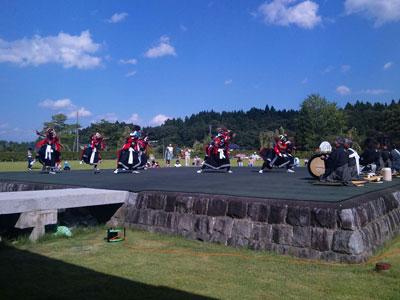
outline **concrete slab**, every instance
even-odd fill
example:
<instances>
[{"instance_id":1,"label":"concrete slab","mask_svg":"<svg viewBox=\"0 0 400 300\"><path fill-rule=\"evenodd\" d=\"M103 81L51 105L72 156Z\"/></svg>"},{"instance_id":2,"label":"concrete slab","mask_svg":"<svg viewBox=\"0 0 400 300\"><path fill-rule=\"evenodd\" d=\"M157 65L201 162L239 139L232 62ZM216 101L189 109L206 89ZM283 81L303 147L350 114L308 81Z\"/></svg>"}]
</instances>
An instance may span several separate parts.
<instances>
[{"instance_id":1,"label":"concrete slab","mask_svg":"<svg viewBox=\"0 0 400 300\"><path fill-rule=\"evenodd\" d=\"M83 188L78 188L76 189L48 190L42 191L32 191L8 192L0 193L0 214L8 214L28 212L48 210L53 210L79 207L103 205L111 204L124 203L129 195L129 191L123 191Z\"/></svg>"}]
</instances>

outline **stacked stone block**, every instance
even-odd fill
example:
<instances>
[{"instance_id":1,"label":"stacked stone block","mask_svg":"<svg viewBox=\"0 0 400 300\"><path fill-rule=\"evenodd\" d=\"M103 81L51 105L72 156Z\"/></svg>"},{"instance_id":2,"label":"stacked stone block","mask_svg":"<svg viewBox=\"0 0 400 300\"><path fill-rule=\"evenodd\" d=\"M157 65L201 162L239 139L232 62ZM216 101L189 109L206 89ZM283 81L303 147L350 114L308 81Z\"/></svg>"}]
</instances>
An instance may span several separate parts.
<instances>
[{"instance_id":1,"label":"stacked stone block","mask_svg":"<svg viewBox=\"0 0 400 300\"><path fill-rule=\"evenodd\" d=\"M118 210L108 224L115 226L127 226L154 232L174 234L209 242L215 242L236 247L247 247L258 250L269 250L284 254L291 254L305 258L354 263L365 261L386 241L400 230L400 191L392 191L388 193L381 193L382 197L355 204L353 207L343 208L339 205L328 207L320 207L316 205L300 206L299 202L235 197L164 192L153 192L131 193L129 200Z\"/></svg>"}]
</instances>

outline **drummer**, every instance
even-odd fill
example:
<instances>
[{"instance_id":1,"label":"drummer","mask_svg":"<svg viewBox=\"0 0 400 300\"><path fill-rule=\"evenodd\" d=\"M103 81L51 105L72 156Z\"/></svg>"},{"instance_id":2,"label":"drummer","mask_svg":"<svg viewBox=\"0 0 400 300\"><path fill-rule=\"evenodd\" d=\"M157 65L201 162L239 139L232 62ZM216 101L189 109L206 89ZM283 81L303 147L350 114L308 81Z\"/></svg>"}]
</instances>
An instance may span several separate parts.
<instances>
[{"instance_id":1,"label":"drummer","mask_svg":"<svg viewBox=\"0 0 400 300\"><path fill-rule=\"evenodd\" d=\"M353 145L353 141L349 138L345 138L344 141L344 147L347 152L349 156L349 160L348 164L350 175L352 180L358 180L363 179L359 177L360 172L360 165L359 161L360 157L357 152L353 148L352 150Z\"/></svg>"},{"instance_id":2,"label":"drummer","mask_svg":"<svg viewBox=\"0 0 400 300\"><path fill-rule=\"evenodd\" d=\"M351 186L352 184L348 165L349 161L349 156L348 152L344 149L344 139L338 135L334 140L334 144L336 148L331 154L321 156L321 159L328 160L328 159L332 160L333 164L333 169L332 173L328 174L326 173L320 176L320 182L341 182L345 185Z\"/></svg>"}]
</instances>

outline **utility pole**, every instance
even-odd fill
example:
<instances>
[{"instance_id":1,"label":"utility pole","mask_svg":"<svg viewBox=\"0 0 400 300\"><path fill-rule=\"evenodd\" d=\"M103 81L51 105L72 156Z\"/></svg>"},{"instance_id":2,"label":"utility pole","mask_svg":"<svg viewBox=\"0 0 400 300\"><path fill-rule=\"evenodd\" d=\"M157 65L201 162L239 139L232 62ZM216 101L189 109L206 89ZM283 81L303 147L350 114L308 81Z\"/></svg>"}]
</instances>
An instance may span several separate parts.
<instances>
[{"instance_id":1,"label":"utility pole","mask_svg":"<svg viewBox=\"0 0 400 300\"><path fill-rule=\"evenodd\" d=\"M76 112L77 116L76 131L76 151L79 152L79 128L78 130L79 122L79 111Z\"/></svg>"},{"instance_id":2,"label":"utility pole","mask_svg":"<svg viewBox=\"0 0 400 300\"><path fill-rule=\"evenodd\" d=\"M166 161L165 148L165 138L161 139L163 140L163 153L164 163Z\"/></svg>"}]
</instances>

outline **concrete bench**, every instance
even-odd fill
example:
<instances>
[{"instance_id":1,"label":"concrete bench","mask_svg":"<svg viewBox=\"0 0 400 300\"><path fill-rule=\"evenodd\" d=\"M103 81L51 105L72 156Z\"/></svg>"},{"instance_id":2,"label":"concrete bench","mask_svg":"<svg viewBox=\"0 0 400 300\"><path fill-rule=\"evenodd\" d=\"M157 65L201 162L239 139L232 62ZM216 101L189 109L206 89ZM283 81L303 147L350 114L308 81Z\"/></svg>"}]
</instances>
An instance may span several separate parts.
<instances>
[{"instance_id":1,"label":"concrete bench","mask_svg":"<svg viewBox=\"0 0 400 300\"><path fill-rule=\"evenodd\" d=\"M123 203L129 198L129 191L121 191L98 189L79 188L75 189L65 189L38 191L4 192L0 194L0 215L5 214L10 214L21 213L15 227L22 229L34 227L29 239L35 241L45 233L45 225L53 224L57 224L57 213L59 209L93 206L113 204Z\"/></svg>"}]
</instances>

